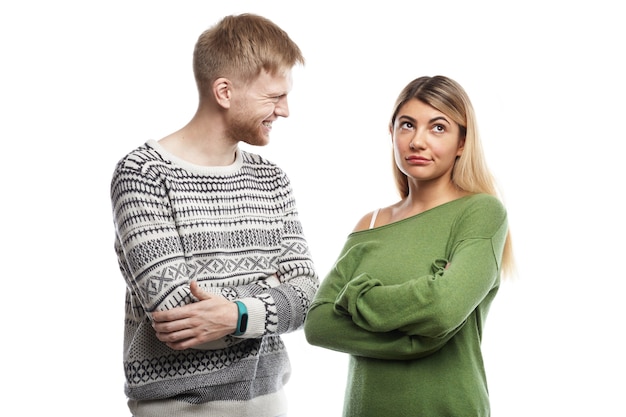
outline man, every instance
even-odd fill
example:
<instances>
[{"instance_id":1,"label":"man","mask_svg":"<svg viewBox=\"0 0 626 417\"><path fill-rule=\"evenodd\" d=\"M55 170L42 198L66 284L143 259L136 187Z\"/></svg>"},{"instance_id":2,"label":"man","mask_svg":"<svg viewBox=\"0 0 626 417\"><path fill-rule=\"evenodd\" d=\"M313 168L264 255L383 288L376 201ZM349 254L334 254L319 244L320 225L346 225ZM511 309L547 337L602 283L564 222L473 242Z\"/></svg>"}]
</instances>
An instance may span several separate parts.
<instances>
[{"instance_id":1,"label":"man","mask_svg":"<svg viewBox=\"0 0 626 417\"><path fill-rule=\"evenodd\" d=\"M111 195L116 233L115 246L121 270L127 284L124 348L125 390L132 416L235 416L274 417L287 413L283 386L290 374L289 360L280 334L300 329L319 283L298 216L289 179L279 167L259 156L239 149L239 142L262 146L268 143L273 121L289 115L287 96L292 86L291 69L297 64L305 65L301 51L283 30L263 17L247 14L227 16L200 36L194 50L193 66L199 93L199 107L189 124L158 141L150 141L125 156L118 164L112 178Z\"/></svg>"}]
</instances>

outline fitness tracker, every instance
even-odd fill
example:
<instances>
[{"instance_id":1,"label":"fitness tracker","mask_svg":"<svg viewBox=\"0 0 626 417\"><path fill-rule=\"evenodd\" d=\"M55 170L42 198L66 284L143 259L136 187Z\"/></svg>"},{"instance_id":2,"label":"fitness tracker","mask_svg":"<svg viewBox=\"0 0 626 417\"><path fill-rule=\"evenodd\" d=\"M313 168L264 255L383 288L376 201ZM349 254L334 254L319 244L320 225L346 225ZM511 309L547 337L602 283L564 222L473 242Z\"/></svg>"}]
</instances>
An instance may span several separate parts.
<instances>
[{"instance_id":1,"label":"fitness tracker","mask_svg":"<svg viewBox=\"0 0 626 417\"><path fill-rule=\"evenodd\" d=\"M232 334L235 336L240 336L245 333L247 329L248 319L248 312L246 307L244 303L240 301L234 301L237 305L238 311L238 317L236 331Z\"/></svg>"}]
</instances>

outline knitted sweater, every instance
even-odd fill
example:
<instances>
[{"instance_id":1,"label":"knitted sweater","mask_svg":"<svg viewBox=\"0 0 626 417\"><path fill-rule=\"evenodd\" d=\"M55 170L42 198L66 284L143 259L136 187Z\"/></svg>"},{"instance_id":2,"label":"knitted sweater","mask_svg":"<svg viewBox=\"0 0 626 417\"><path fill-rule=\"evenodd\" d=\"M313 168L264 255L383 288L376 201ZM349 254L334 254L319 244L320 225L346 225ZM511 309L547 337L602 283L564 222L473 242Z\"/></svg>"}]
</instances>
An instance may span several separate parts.
<instances>
[{"instance_id":1,"label":"knitted sweater","mask_svg":"<svg viewBox=\"0 0 626 417\"><path fill-rule=\"evenodd\" d=\"M485 320L491 303L499 287L500 263L507 231L506 212L498 199L485 194L477 194L452 201L406 219L373 229L356 232L349 235L338 260L321 285L306 319L305 334L311 344L350 354L348 385L344 405L344 417L414 416L429 417L481 417L490 415L488 392L480 345Z\"/></svg>"},{"instance_id":2,"label":"knitted sweater","mask_svg":"<svg viewBox=\"0 0 626 417\"><path fill-rule=\"evenodd\" d=\"M258 398L279 393L290 374L289 358L279 335L302 327L306 312L318 286L318 280L298 216L289 180L281 169L257 155L238 149L235 162L231 166L207 167L193 165L168 154L156 141L149 141L123 158L116 166L111 183L111 196L116 237L115 246L121 272L127 284L123 362L126 378L125 393L132 402L153 400L174 399L182 403L207 406L195 409L209 415L210 403L220 404L237 402L238 415L266 415L259 409L248 414L246 404L259 404ZM248 329L241 337L227 336L218 341L182 351L172 350L157 339L151 325L150 313L193 303L189 281L196 279L202 289L245 304L249 313ZM276 409L267 411L267 416L284 413L284 403Z\"/></svg>"}]
</instances>

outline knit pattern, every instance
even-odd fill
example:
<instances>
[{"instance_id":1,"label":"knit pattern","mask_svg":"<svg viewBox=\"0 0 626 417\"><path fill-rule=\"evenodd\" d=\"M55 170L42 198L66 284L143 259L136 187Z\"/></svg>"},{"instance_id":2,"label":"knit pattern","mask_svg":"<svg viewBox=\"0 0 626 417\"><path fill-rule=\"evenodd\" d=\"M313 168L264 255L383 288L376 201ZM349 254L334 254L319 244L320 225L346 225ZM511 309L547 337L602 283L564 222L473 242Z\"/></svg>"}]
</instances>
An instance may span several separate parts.
<instances>
[{"instance_id":1,"label":"knit pattern","mask_svg":"<svg viewBox=\"0 0 626 417\"><path fill-rule=\"evenodd\" d=\"M300 329L319 283L298 216L290 182L284 172L274 164L255 154L239 150L234 164L226 167L202 167L189 164L169 154L153 140L124 156L116 166L111 185L111 197L116 235L115 246L121 272L127 284L124 349L127 397L139 400L174 398L192 403L203 403L220 400L245 400L280 390L290 371L288 358L280 334ZM241 299L249 306L251 322L262 323L257 334L244 334L242 339L229 336L198 349L173 351L157 339L150 323L149 313L185 305L194 301L189 289L190 280L197 280L203 290L222 295L230 300Z\"/></svg>"}]
</instances>

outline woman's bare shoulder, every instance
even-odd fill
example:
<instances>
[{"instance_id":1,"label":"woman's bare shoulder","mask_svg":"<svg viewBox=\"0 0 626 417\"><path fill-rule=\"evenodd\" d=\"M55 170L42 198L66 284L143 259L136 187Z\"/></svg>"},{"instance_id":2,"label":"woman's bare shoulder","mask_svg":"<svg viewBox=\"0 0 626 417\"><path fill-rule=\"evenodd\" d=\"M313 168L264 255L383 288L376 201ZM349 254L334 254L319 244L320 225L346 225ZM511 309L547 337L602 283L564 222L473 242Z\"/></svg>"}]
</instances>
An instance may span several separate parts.
<instances>
[{"instance_id":1,"label":"woman's bare shoulder","mask_svg":"<svg viewBox=\"0 0 626 417\"><path fill-rule=\"evenodd\" d=\"M352 232L356 232L369 229L371 224L372 218L377 211L378 210L374 210L364 215L357 223Z\"/></svg>"}]
</instances>

